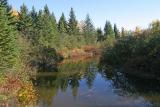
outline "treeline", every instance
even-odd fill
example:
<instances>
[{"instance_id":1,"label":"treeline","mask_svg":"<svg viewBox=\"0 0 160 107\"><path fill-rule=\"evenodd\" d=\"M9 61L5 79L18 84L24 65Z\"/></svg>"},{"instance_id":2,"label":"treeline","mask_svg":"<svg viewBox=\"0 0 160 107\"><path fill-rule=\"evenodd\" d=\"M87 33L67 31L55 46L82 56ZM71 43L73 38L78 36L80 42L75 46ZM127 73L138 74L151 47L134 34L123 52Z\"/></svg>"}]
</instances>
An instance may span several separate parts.
<instances>
[{"instance_id":1,"label":"treeline","mask_svg":"<svg viewBox=\"0 0 160 107\"><path fill-rule=\"evenodd\" d=\"M58 22L56 19L54 15L54 13L50 12L47 5L45 6L43 10L38 10L40 11L36 12L34 6L31 11L28 11L27 7L24 5L22 5L20 9L20 11L18 17L19 22L18 23L18 29L23 37L29 39L33 45L41 44L45 46L48 46L56 48L56 50L62 49L64 48L71 49L77 47L79 47L83 45L96 43L96 31L89 16L90 15L87 15L85 21L81 23L78 22L75 15L73 8L72 7L70 13L70 17L67 22L67 20L63 12Z\"/></svg>"},{"instance_id":2,"label":"treeline","mask_svg":"<svg viewBox=\"0 0 160 107\"><path fill-rule=\"evenodd\" d=\"M160 73L160 44L160 21L157 20L150 24L149 28L147 29L140 29L137 27L135 31L131 31L125 34L128 34L117 39L112 39L108 40L107 45L106 45L102 54L101 61L105 66L106 69L116 71L120 69L122 71L128 74L130 74L141 77L148 78L155 78L159 79Z\"/></svg>"},{"instance_id":3,"label":"treeline","mask_svg":"<svg viewBox=\"0 0 160 107\"><path fill-rule=\"evenodd\" d=\"M19 12L12 10L12 7L8 5L7 0L1 0L0 3L1 12L0 21L1 32L0 33L0 44L1 42L0 56L1 64L0 69L6 70L6 68L8 72L11 68L17 69L15 68L21 68L21 65L37 69L40 71L47 71L51 69L55 68L56 64L63 58L58 53L57 55L57 50L63 50L67 49L69 50L75 48L79 48L85 45L94 45L103 41L110 37L116 38L120 37L121 34L117 28L116 23L113 28L109 21L107 21L104 29L104 32L100 29L95 28L91 19L88 13L85 20L80 22L77 20L73 8L71 8L68 21L63 12L58 22L56 19L53 12L50 12L48 6L46 5L43 10L36 11L33 6L30 12L24 3L20 8Z\"/></svg>"},{"instance_id":4,"label":"treeline","mask_svg":"<svg viewBox=\"0 0 160 107\"><path fill-rule=\"evenodd\" d=\"M18 23L17 27L19 31L23 37L29 39L33 45L38 45L35 43L39 43L42 44L46 46L51 46L58 50L65 48L69 49L78 48L84 45L97 44L95 43L100 42L105 40L109 37L111 36L112 37L117 38L124 35L124 28L122 28L122 32L119 31L116 24L115 23L113 28L112 24L108 21L106 21L104 31L101 30L101 28L95 28L89 14L87 14L85 20L83 21L77 21L75 13L72 7L69 14L69 19L67 20L63 12L58 22L56 19L53 12L50 12L48 6L46 5L43 10L36 11L34 7L33 6L31 11L30 12L24 4L20 7L20 11L18 16Z\"/></svg>"}]
</instances>

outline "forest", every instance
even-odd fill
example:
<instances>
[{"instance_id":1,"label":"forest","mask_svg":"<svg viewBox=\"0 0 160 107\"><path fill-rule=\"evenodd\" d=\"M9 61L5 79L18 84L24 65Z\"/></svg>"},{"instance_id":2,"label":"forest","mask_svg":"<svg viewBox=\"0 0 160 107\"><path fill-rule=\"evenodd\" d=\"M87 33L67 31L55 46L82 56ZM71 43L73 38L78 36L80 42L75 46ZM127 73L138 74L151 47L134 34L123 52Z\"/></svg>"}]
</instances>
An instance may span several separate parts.
<instances>
[{"instance_id":1,"label":"forest","mask_svg":"<svg viewBox=\"0 0 160 107\"><path fill-rule=\"evenodd\" d=\"M95 27L92 20L88 13L83 21L78 21L75 14L74 9L71 7L69 14L69 19L66 18L63 12L59 20L56 20L54 13L50 11L47 5L41 10L36 11L34 7L30 11L24 3L20 8L20 11L15 10L8 4L7 0L1 0L0 3L0 99L16 96L20 102L24 103L28 103L32 101L36 101L37 95L35 90L31 81L31 77L39 72L57 72L57 67L60 62L65 59L71 57L72 50L76 50L85 51L83 47L91 47L98 50L100 54L100 62L106 70L116 72L117 70L127 74L137 76L143 78L154 78L160 81L160 20L152 21L148 28L142 29L137 26L135 30L127 30L124 28L119 29L115 23L114 25L109 21L107 20L103 29Z\"/></svg>"}]
</instances>

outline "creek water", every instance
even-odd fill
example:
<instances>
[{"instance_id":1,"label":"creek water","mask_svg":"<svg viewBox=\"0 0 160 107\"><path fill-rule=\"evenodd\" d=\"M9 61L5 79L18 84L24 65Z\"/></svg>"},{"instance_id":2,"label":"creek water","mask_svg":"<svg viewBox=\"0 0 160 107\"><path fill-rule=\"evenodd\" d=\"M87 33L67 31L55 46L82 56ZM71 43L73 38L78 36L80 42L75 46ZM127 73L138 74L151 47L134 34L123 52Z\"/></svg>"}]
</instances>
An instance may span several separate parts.
<instances>
[{"instance_id":1,"label":"creek water","mask_svg":"<svg viewBox=\"0 0 160 107\"><path fill-rule=\"evenodd\" d=\"M160 82L153 80L140 80L137 78L131 77L127 77L121 73L115 73L107 71L103 68L99 67L98 58L93 58L95 59L76 60L76 61L72 60L66 61L58 66L58 71L56 72L41 74L37 75L35 80L33 80L33 83L38 92L39 95L37 105L39 107L159 107L160 105Z\"/></svg>"}]
</instances>

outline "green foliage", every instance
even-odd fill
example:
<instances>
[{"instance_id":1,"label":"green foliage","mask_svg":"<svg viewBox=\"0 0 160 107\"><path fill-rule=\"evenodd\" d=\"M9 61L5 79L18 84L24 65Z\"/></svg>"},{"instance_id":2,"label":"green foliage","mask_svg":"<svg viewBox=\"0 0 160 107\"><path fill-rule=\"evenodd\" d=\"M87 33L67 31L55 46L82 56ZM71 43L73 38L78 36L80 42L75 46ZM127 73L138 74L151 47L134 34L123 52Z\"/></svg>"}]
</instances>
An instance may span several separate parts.
<instances>
[{"instance_id":1,"label":"green foliage","mask_svg":"<svg viewBox=\"0 0 160 107\"><path fill-rule=\"evenodd\" d=\"M78 34L78 27L77 26L78 22L77 22L75 14L73 8L71 8L70 15L70 17L68 25L68 31L70 35L73 35Z\"/></svg>"},{"instance_id":2,"label":"green foliage","mask_svg":"<svg viewBox=\"0 0 160 107\"><path fill-rule=\"evenodd\" d=\"M8 0L1 0L0 2L0 6L3 7L8 8Z\"/></svg>"},{"instance_id":3,"label":"green foliage","mask_svg":"<svg viewBox=\"0 0 160 107\"><path fill-rule=\"evenodd\" d=\"M122 27L121 33L121 37L125 37L126 36L125 31L126 30Z\"/></svg>"},{"instance_id":4,"label":"green foliage","mask_svg":"<svg viewBox=\"0 0 160 107\"><path fill-rule=\"evenodd\" d=\"M26 6L26 5L23 4L20 8L19 20L17 25L17 29L21 32L22 36L24 36L24 37L29 39L30 37L30 28L32 24L31 21L31 16L30 18L28 10Z\"/></svg>"},{"instance_id":5,"label":"green foliage","mask_svg":"<svg viewBox=\"0 0 160 107\"><path fill-rule=\"evenodd\" d=\"M37 68L39 70L37 71L44 72L48 72L56 70L57 62L61 61L63 59L62 56L61 56L57 54L55 49L50 47L42 46L43 47L39 47L37 50L36 48L34 53L33 51L32 57L33 57L31 61L31 65Z\"/></svg>"},{"instance_id":6,"label":"green foliage","mask_svg":"<svg viewBox=\"0 0 160 107\"><path fill-rule=\"evenodd\" d=\"M144 76L148 75L157 77L160 75L160 66L159 68L160 60L160 45L159 47L160 41L160 31L156 30L155 32L155 29L158 29L159 26L154 26L152 30L148 29L146 34L146 30L143 31L143 33L138 35L138 39L137 36L127 36L120 38L116 40L113 45L109 46L108 46L103 50L105 50L102 55L101 60L102 63L106 63L104 64L109 67L120 68L126 69L124 71L130 74L142 75ZM152 24L154 24L153 22Z\"/></svg>"},{"instance_id":7,"label":"green foliage","mask_svg":"<svg viewBox=\"0 0 160 107\"><path fill-rule=\"evenodd\" d=\"M85 37L85 40L86 44L94 44L97 40L97 39L95 35L95 29L91 19L90 18L90 17L88 13L85 20L85 24L83 28L83 32Z\"/></svg>"},{"instance_id":8,"label":"green foliage","mask_svg":"<svg viewBox=\"0 0 160 107\"><path fill-rule=\"evenodd\" d=\"M104 36L102 31L99 27L99 29L97 29L97 41L100 42L104 41Z\"/></svg>"},{"instance_id":9,"label":"green foliage","mask_svg":"<svg viewBox=\"0 0 160 107\"><path fill-rule=\"evenodd\" d=\"M114 24L114 30L115 38L119 38L120 36L119 31L116 24Z\"/></svg>"},{"instance_id":10,"label":"green foliage","mask_svg":"<svg viewBox=\"0 0 160 107\"><path fill-rule=\"evenodd\" d=\"M64 13L62 13L62 17L61 15L59 22L58 23L58 29L60 33L67 33L68 32L66 19L64 15Z\"/></svg>"},{"instance_id":11,"label":"green foliage","mask_svg":"<svg viewBox=\"0 0 160 107\"><path fill-rule=\"evenodd\" d=\"M107 20L104 28L104 34L105 38L110 37L108 36L114 37L114 33L111 23L108 21Z\"/></svg>"},{"instance_id":12,"label":"green foliage","mask_svg":"<svg viewBox=\"0 0 160 107\"><path fill-rule=\"evenodd\" d=\"M157 21L153 21L150 25L150 28L153 34L154 32L155 34L155 35L159 33L160 33L160 21L159 20L155 20Z\"/></svg>"},{"instance_id":13,"label":"green foliage","mask_svg":"<svg viewBox=\"0 0 160 107\"><path fill-rule=\"evenodd\" d=\"M13 70L16 66L18 55L17 38L17 33L15 29L16 29L14 22L14 18L10 16L11 15L7 12L7 8L6 8L1 5L0 6L0 28L1 26L0 33L0 58L1 56L0 61L0 71Z\"/></svg>"}]
</instances>

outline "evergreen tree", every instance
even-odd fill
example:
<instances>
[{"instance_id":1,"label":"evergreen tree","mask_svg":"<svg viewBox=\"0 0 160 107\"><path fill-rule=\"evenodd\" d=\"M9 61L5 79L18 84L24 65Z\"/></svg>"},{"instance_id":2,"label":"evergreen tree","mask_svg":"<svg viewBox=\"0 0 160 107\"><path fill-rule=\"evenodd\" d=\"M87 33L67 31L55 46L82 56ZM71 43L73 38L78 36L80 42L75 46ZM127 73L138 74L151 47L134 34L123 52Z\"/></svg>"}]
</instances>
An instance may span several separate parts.
<instances>
[{"instance_id":1,"label":"evergreen tree","mask_svg":"<svg viewBox=\"0 0 160 107\"><path fill-rule=\"evenodd\" d=\"M99 41L100 42L104 40L104 36L102 31L101 28L98 28L97 31L97 41Z\"/></svg>"},{"instance_id":2,"label":"evergreen tree","mask_svg":"<svg viewBox=\"0 0 160 107\"><path fill-rule=\"evenodd\" d=\"M58 29L60 33L67 33L67 23L66 19L64 15L64 14L63 12L58 23Z\"/></svg>"},{"instance_id":3,"label":"evergreen tree","mask_svg":"<svg viewBox=\"0 0 160 107\"><path fill-rule=\"evenodd\" d=\"M32 45L36 45L37 43L38 38L39 34L39 28L38 24L39 26L38 21L38 14L33 6L32 9L30 13L31 21L31 26L29 27L30 29L30 39L32 43Z\"/></svg>"},{"instance_id":4,"label":"evergreen tree","mask_svg":"<svg viewBox=\"0 0 160 107\"><path fill-rule=\"evenodd\" d=\"M116 24L114 24L114 30L115 38L119 38L119 31Z\"/></svg>"},{"instance_id":5,"label":"evergreen tree","mask_svg":"<svg viewBox=\"0 0 160 107\"><path fill-rule=\"evenodd\" d=\"M32 19L32 23L36 23L37 21L37 17L38 19L37 14L37 13L33 5L31 12L30 13Z\"/></svg>"},{"instance_id":6,"label":"evergreen tree","mask_svg":"<svg viewBox=\"0 0 160 107\"><path fill-rule=\"evenodd\" d=\"M40 43L44 45L44 46L48 46L53 47L54 41L54 37L57 36L57 31L58 33L57 28L57 26L55 20L56 22L54 15L50 13L50 12L47 5L43 8L45 9L43 10L42 14L40 13L41 16L39 16L39 21L41 22L40 37Z\"/></svg>"},{"instance_id":7,"label":"evergreen tree","mask_svg":"<svg viewBox=\"0 0 160 107\"><path fill-rule=\"evenodd\" d=\"M50 16L50 20L52 25L52 31L53 29L56 34L58 33L58 31L56 19L54 14L53 12Z\"/></svg>"},{"instance_id":8,"label":"evergreen tree","mask_svg":"<svg viewBox=\"0 0 160 107\"><path fill-rule=\"evenodd\" d=\"M5 9L8 5L8 2L7 1L9 0L0 0L0 5L1 7L5 7Z\"/></svg>"},{"instance_id":9,"label":"evergreen tree","mask_svg":"<svg viewBox=\"0 0 160 107\"><path fill-rule=\"evenodd\" d=\"M122 26L121 35L121 37L125 37L125 30Z\"/></svg>"},{"instance_id":10,"label":"evergreen tree","mask_svg":"<svg viewBox=\"0 0 160 107\"><path fill-rule=\"evenodd\" d=\"M70 35L77 34L78 33L77 22L75 14L73 8L71 8L70 15L70 17L68 25L69 29L68 27L68 31Z\"/></svg>"},{"instance_id":11,"label":"evergreen tree","mask_svg":"<svg viewBox=\"0 0 160 107\"><path fill-rule=\"evenodd\" d=\"M106 39L109 35L110 36L113 37L114 35L114 33L111 23L108 21L107 20L104 28L104 35Z\"/></svg>"},{"instance_id":12,"label":"evergreen tree","mask_svg":"<svg viewBox=\"0 0 160 107\"><path fill-rule=\"evenodd\" d=\"M90 18L89 14L87 14L85 21L85 25L83 29L84 33L88 35L93 35L93 34L95 30L95 29Z\"/></svg>"},{"instance_id":13,"label":"evergreen tree","mask_svg":"<svg viewBox=\"0 0 160 107\"><path fill-rule=\"evenodd\" d=\"M86 44L91 44L96 42L97 40L96 41L97 38L95 36L95 29L89 16L89 15L88 13L85 20L85 24L83 29L84 37L85 35Z\"/></svg>"},{"instance_id":14,"label":"evergreen tree","mask_svg":"<svg viewBox=\"0 0 160 107\"><path fill-rule=\"evenodd\" d=\"M4 71L13 70L16 66L18 53L17 40L17 36L16 27L14 23L13 24L14 19L13 18L15 17L9 16L9 12L8 14L7 8L2 5L0 5L0 29L1 27L0 32L0 71Z\"/></svg>"},{"instance_id":15,"label":"evergreen tree","mask_svg":"<svg viewBox=\"0 0 160 107\"><path fill-rule=\"evenodd\" d=\"M48 17L50 14L50 13L49 9L47 5L45 5L44 8L44 12Z\"/></svg>"},{"instance_id":16,"label":"evergreen tree","mask_svg":"<svg viewBox=\"0 0 160 107\"><path fill-rule=\"evenodd\" d=\"M23 4L20 8L19 21L17 27L18 29L21 33L23 37L30 39L30 27L32 26L31 17L30 16L27 8L26 5Z\"/></svg>"}]
</instances>

